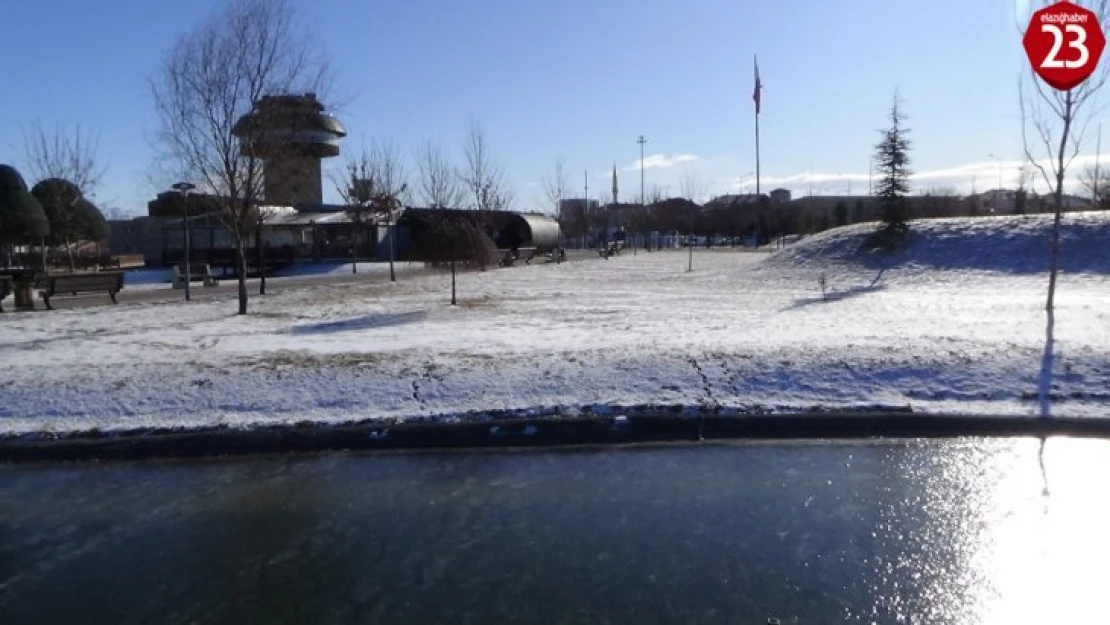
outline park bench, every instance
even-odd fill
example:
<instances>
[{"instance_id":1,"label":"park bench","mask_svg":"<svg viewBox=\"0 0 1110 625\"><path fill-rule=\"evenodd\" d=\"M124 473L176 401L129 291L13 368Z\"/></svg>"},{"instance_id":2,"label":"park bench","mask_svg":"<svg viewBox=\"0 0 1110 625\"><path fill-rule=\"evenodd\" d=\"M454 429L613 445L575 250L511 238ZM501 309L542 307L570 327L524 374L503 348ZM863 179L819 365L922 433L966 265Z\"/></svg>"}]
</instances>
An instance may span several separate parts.
<instances>
[{"instance_id":1,"label":"park bench","mask_svg":"<svg viewBox=\"0 0 1110 625\"><path fill-rule=\"evenodd\" d=\"M5 298L14 292L14 286L13 288L14 281L13 277L9 275L0 275L0 313L4 312L2 303Z\"/></svg>"},{"instance_id":2,"label":"park bench","mask_svg":"<svg viewBox=\"0 0 1110 625\"><path fill-rule=\"evenodd\" d=\"M561 248L557 248L552 251L544 255L546 262L550 263L552 262L559 263L566 260L566 254L565 249Z\"/></svg>"},{"instance_id":3,"label":"park bench","mask_svg":"<svg viewBox=\"0 0 1110 625\"><path fill-rule=\"evenodd\" d=\"M214 287L219 285L209 263L189 263L189 276L190 282L195 281L203 281L204 286L209 287ZM172 268L172 289L183 289L185 284L185 268L184 264L175 264Z\"/></svg>"},{"instance_id":4,"label":"park bench","mask_svg":"<svg viewBox=\"0 0 1110 625\"><path fill-rule=\"evenodd\" d=\"M612 242L598 250L599 256L607 259L613 255L619 255L620 250L624 248L624 241L617 240Z\"/></svg>"},{"instance_id":5,"label":"park bench","mask_svg":"<svg viewBox=\"0 0 1110 625\"><path fill-rule=\"evenodd\" d=\"M113 303L117 303L116 294L124 287L124 271L103 271L84 273L69 273L48 275L44 279L45 288L40 291L40 295L48 309L53 310L50 299L59 295L76 295L84 293L90 293L107 292Z\"/></svg>"},{"instance_id":6,"label":"park bench","mask_svg":"<svg viewBox=\"0 0 1110 625\"><path fill-rule=\"evenodd\" d=\"M505 251L498 263L502 267L512 267L518 259L519 260L523 257L526 264L530 264L530 261L536 256L536 247L529 248L521 248Z\"/></svg>"}]
</instances>

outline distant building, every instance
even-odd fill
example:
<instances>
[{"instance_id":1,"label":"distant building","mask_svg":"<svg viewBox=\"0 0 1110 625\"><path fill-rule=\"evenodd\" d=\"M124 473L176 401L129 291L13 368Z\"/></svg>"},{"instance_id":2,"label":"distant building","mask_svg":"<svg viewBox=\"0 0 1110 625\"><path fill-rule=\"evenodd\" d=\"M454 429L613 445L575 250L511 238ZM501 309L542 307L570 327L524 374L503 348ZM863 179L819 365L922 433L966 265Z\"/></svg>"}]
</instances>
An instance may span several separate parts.
<instances>
[{"instance_id":1,"label":"distant building","mask_svg":"<svg viewBox=\"0 0 1110 625\"><path fill-rule=\"evenodd\" d=\"M747 193L745 194L727 194L711 198L703 205L706 210L741 208L755 208L758 204L759 197L768 197L764 195L757 196L753 193Z\"/></svg>"},{"instance_id":2,"label":"distant building","mask_svg":"<svg viewBox=\"0 0 1110 625\"><path fill-rule=\"evenodd\" d=\"M597 200L576 198L560 200L558 212L560 220L571 220L576 218L581 215L588 215L596 211L600 208L600 202Z\"/></svg>"},{"instance_id":3,"label":"distant building","mask_svg":"<svg viewBox=\"0 0 1110 625\"><path fill-rule=\"evenodd\" d=\"M792 201L792 195L790 190L783 188L778 188L771 191L769 196L773 204L784 205Z\"/></svg>"},{"instance_id":4,"label":"distant building","mask_svg":"<svg viewBox=\"0 0 1110 625\"><path fill-rule=\"evenodd\" d=\"M979 215L1000 215L1013 214L1018 206L1018 192L1014 190L990 190L968 196L965 200L969 203L969 207L973 206ZM1031 193L1026 196L1024 213L1039 213L1053 210L1053 198L1051 194L1045 195L1035 195ZM1094 208L1094 204L1091 199L1069 194L1063 194L1063 211L1068 212L1090 210Z\"/></svg>"}]
</instances>

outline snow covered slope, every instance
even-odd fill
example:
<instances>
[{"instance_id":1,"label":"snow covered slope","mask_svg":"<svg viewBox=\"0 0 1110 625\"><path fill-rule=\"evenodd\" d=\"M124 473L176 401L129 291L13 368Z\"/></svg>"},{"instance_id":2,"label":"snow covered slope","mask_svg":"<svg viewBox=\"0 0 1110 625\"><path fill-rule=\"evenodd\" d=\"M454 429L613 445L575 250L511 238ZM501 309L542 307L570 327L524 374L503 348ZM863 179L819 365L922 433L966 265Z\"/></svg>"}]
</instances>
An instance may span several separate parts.
<instances>
[{"instance_id":1,"label":"snow covered slope","mask_svg":"<svg viewBox=\"0 0 1110 625\"><path fill-rule=\"evenodd\" d=\"M694 252L694 273L686 273L686 251L642 253L586 262L522 267L459 275L460 307L447 306L449 276L424 274L390 283L381 276L365 276L346 284L292 288L252 300L252 315L236 317L234 300L135 304L0 316L0 431L15 432L344 421L378 418L462 418L492 410L563 414L654 406L683 410L703 408L734 414L886 406L971 413L1036 414L1034 395L1044 330L1044 247L1045 217L915 222L915 241L904 251L880 261L857 254L867 225L823 233L774 255L728 250ZM1110 412L1110 281L1103 242L1110 233L1106 214L1069 215L1057 317L1056 414L1106 417ZM828 297L823 297L816 279L827 271ZM877 281L875 266L889 267Z\"/></svg>"},{"instance_id":2,"label":"snow covered slope","mask_svg":"<svg viewBox=\"0 0 1110 625\"><path fill-rule=\"evenodd\" d=\"M765 265L768 271L827 268L831 270L880 269L884 267L914 273L924 271L982 271L1021 275L1047 273L1049 264L1049 245L1052 222L1052 215L1029 215L974 218L950 218L912 222L910 235L904 248L891 254L860 251L865 239L877 227L874 223L838 228L815 235L774 254ZM1063 217L1061 235L1061 271L1068 273L1110 273L1110 212L1067 213Z\"/></svg>"}]
</instances>

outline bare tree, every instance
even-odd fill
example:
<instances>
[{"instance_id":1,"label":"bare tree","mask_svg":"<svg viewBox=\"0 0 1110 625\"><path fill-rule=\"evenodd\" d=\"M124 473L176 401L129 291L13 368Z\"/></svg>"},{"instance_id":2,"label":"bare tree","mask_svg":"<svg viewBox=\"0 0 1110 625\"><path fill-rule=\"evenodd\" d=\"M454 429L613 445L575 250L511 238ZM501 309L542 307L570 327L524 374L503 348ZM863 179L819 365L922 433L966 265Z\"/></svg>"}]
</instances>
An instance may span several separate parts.
<instances>
[{"instance_id":1,"label":"bare tree","mask_svg":"<svg viewBox=\"0 0 1110 625\"><path fill-rule=\"evenodd\" d=\"M370 153L370 162L372 177L379 193L395 198L402 204L408 203L409 197L406 168L400 151L391 139L380 139L373 142Z\"/></svg>"},{"instance_id":2,"label":"bare tree","mask_svg":"<svg viewBox=\"0 0 1110 625\"><path fill-rule=\"evenodd\" d=\"M327 87L328 65L317 53L311 37L296 25L289 0L231 0L176 42L152 82L152 93L159 124L155 143L179 177L197 182L200 189L218 197L219 216L234 240L238 279L239 314L247 313L246 267L245 246L252 231L257 231L259 203L263 200L262 158L249 146L261 144L260 124L238 124L265 95L309 92L320 93Z\"/></svg>"},{"instance_id":3,"label":"bare tree","mask_svg":"<svg viewBox=\"0 0 1110 625\"><path fill-rule=\"evenodd\" d=\"M555 162L554 168L549 177L545 175L542 180L542 185L545 196L555 215L558 216L562 202L566 197L568 192L568 183L565 171L565 163L563 157L558 157Z\"/></svg>"},{"instance_id":4,"label":"bare tree","mask_svg":"<svg viewBox=\"0 0 1110 625\"><path fill-rule=\"evenodd\" d=\"M459 177L442 146L431 141L427 141L418 148L415 157L419 182L419 199L428 208L459 208L463 202L463 191L459 183Z\"/></svg>"},{"instance_id":5,"label":"bare tree","mask_svg":"<svg viewBox=\"0 0 1110 625\"><path fill-rule=\"evenodd\" d=\"M464 149L466 164L460 176L463 183L472 197L472 207L478 210L507 210L514 200L512 191L507 181L504 169L494 160L483 129L479 123L473 121L469 128Z\"/></svg>"},{"instance_id":6,"label":"bare tree","mask_svg":"<svg viewBox=\"0 0 1110 625\"><path fill-rule=\"evenodd\" d=\"M83 131L79 124L71 130L61 124L48 131L39 121L27 128L22 129L26 166L36 184L47 180L64 181L71 185L60 184L38 185L48 196L42 200L58 210L53 211L52 239L65 246L71 271L75 271L75 261L71 235L77 224L68 223L76 218L74 211L60 210L63 206L71 207L81 200L94 197L106 169L99 159L99 133ZM40 242L45 267L46 243L45 239ZM71 191L74 186L77 191L74 195Z\"/></svg>"},{"instance_id":7,"label":"bare tree","mask_svg":"<svg viewBox=\"0 0 1110 625\"><path fill-rule=\"evenodd\" d=\"M1019 79L1018 92L1022 123L1022 141L1026 160L1036 168L1053 195L1054 217L1051 235L1050 272L1046 305L1046 342L1041 367L1038 393L1042 417L1050 416L1048 392L1051 384L1054 344L1054 302L1059 262L1059 236L1063 203L1064 183L1068 167L1078 154L1090 122L1101 108L1095 107L1096 97L1110 76L1110 65L1103 62L1086 82L1066 91L1058 91L1047 86L1035 74L1031 66L1029 77ZM1094 0L1089 3L1105 33L1110 23L1110 0ZM1030 133L1043 151L1048 168L1034 156Z\"/></svg>"},{"instance_id":8,"label":"bare tree","mask_svg":"<svg viewBox=\"0 0 1110 625\"><path fill-rule=\"evenodd\" d=\"M353 239L351 248L352 262L352 274L357 274L357 261L359 245L359 236L369 219L376 194L376 190L370 153L364 148L355 156L349 159L345 165L343 175L333 180L337 191L345 204L347 213L351 216L353 224Z\"/></svg>"},{"instance_id":9,"label":"bare tree","mask_svg":"<svg viewBox=\"0 0 1110 625\"><path fill-rule=\"evenodd\" d=\"M1086 196L1092 199L1096 207L1102 208L1105 202L1110 201L1110 171L1096 166L1087 166L1079 175L1079 182Z\"/></svg>"},{"instance_id":10,"label":"bare tree","mask_svg":"<svg viewBox=\"0 0 1110 625\"><path fill-rule=\"evenodd\" d=\"M680 191L683 197L698 204L707 193L707 185L703 177L694 169L684 165L682 178L680 182Z\"/></svg>"},{"instance_id":11,"label":"bare tree","mask_svg":"<svg viewBox=\"0 0 1110 625\"><path fill-rule=\"evenodd\" d=\"M487 233L488 220L479 214L434 210L420 212L411 218L414 235L414 240L411 252L414 259L421 261L432 267L448 267L451 273L451 305L457 305L456 288L457 265L481 269L491 264L496 254L496 246Z\"/></svg>"}]
</instances>

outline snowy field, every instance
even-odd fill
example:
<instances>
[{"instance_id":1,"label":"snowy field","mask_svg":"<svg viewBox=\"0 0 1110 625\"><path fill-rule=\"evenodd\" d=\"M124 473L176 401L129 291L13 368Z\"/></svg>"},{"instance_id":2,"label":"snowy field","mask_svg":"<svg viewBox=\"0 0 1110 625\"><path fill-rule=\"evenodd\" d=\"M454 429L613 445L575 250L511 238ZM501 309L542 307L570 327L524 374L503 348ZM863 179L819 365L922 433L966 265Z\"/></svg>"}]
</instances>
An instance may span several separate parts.
<instances>
[{"instance_id":1,"label":"snowy field","mask_svg":"<svg viewBox=\"0 0 1110 625\"><path fill-rule=\"evenodd\" d=\"M921 411L1036 415L1036 380L1043 347L1048 218L1023 217L917 222L910 246L892 258L857 253L869 225L828 231L773 254L695 250L693 273L686 273L685 251L626 254L612 259L459 274L460 306L448 306L449 275L419 275L392 284L374 277L348 285L291 287L251 302L252 315L236 317L234 299L187 303L141 303L72 310L0 315L0 432L14 432L348 421L372 418L451 418L504 410L533 414L708 408L735 414L905 406ZM1110 215L1096 213L1068 218L1058 299L1054 414L1107 417L1110 396ZM826 274L829 299L821 297L819 275Z\"/></svg>"}]
</instances>

